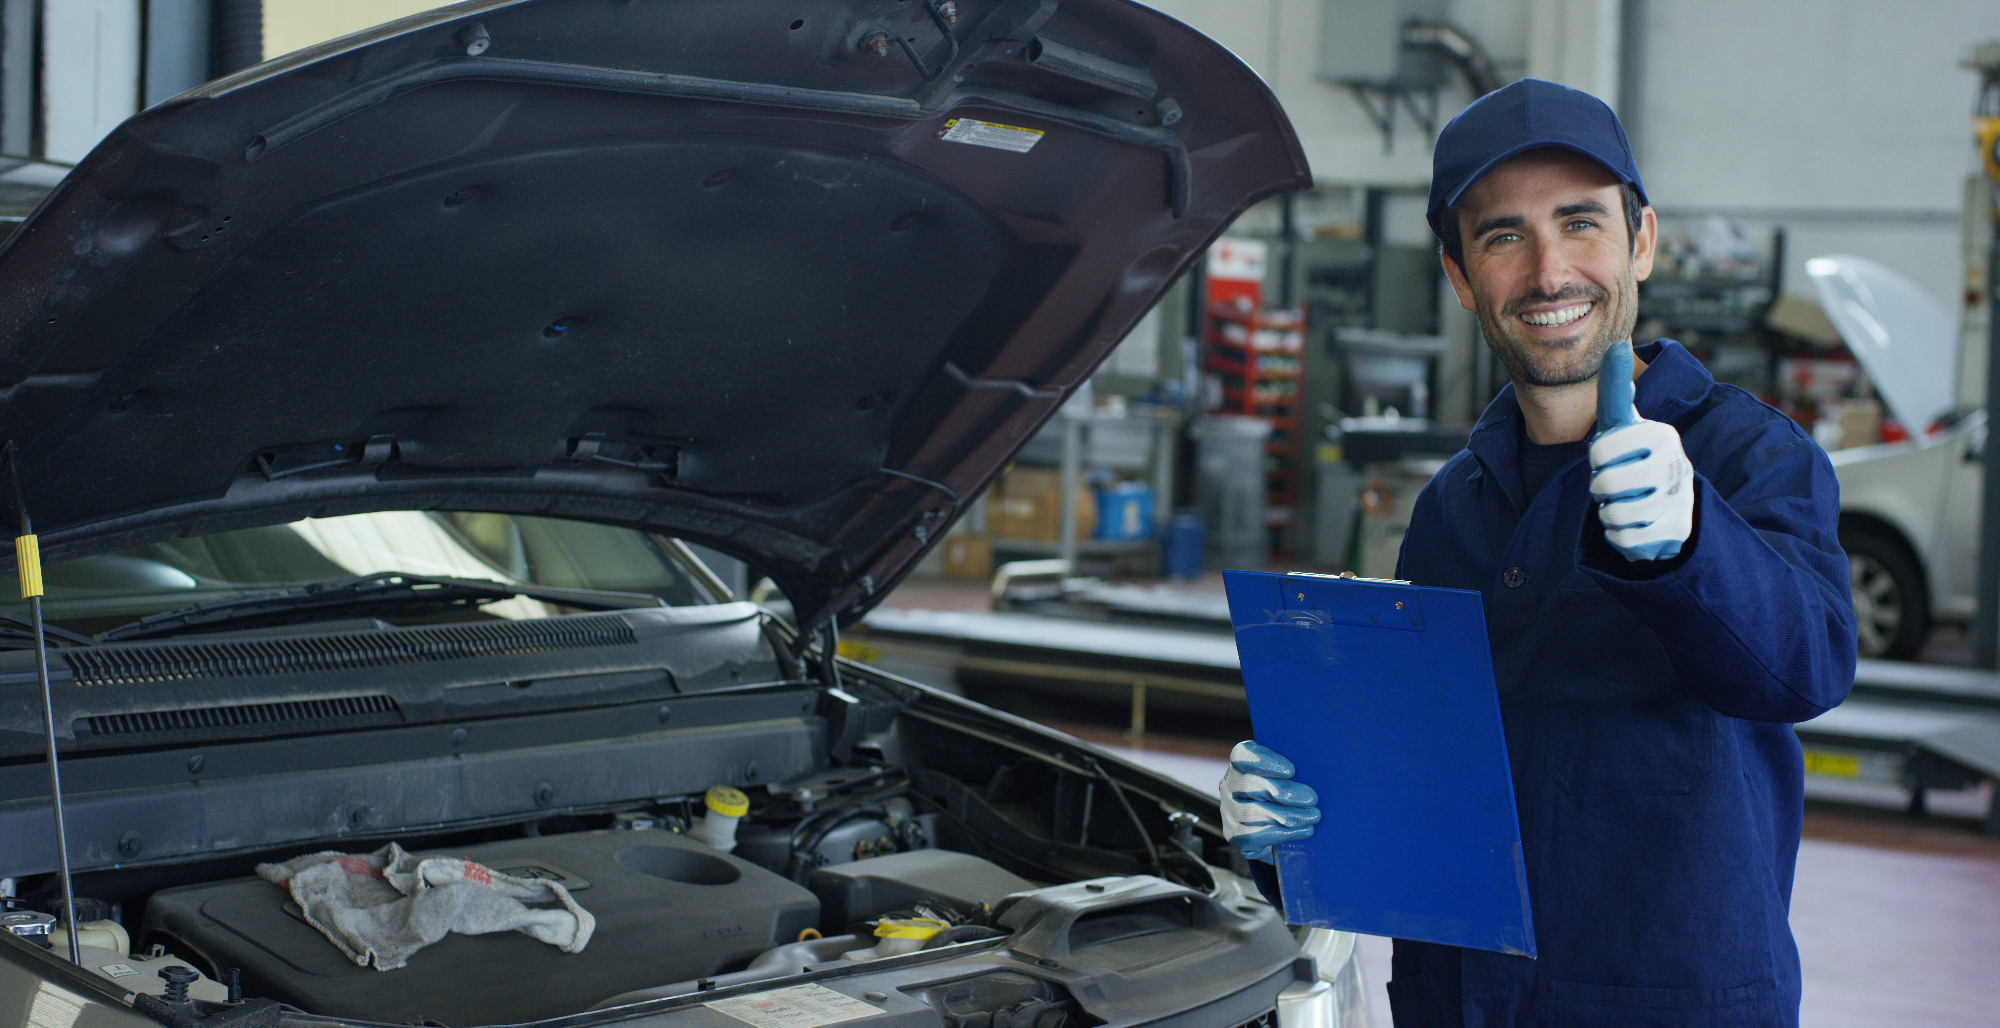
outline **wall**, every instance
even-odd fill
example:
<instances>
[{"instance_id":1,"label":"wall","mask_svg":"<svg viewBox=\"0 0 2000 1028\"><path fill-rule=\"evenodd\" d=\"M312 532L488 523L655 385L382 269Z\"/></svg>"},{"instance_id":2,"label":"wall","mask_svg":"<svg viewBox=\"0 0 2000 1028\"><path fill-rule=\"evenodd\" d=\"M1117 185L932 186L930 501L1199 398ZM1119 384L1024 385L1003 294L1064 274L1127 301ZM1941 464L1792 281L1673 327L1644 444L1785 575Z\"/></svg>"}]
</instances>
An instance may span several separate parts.
<instances>
[{"instance_id":1,"label":"wall","mask_svg":"<svg viewBox=\"0 0 2000 1028\"><path fill-rule=\"evenodd\" d=\"M1987 0L1789 0L1782 4L1723 0L1453 0L1448 17L1482 43L1507 79L1533 73L1589 90L1614 103L1627 123L1651 200L1667 215L1720 213L1763 225L1783 222L1794 239L1787 289L1811 293L1800 266L1805 257L1837 251L1867 256L1902 271L1954 306L1962 289L1957 243L1962 181L1969 163L1969 117L1977 75L1958 65L1972 43L2000 35L2000 5ZM1430 143L1403 114L1390 151L1348 91L1316 79L1320 0L1156 0L1150 5L1216 38L1267 79L1291 116L1318 181L1334 184L1419 186L1429 179ZM1470 96L1455 75L1441 94L1441 122L1463 107ZM1619 43L1637 44L1622 67Z\"/></svg>"},{"instance_id":2,"label":"wall","mask_svg":"<svg viewBox=\"0 0 2000 1028\"><path fill-rule=\"evenodd\" d=\"M49 160L65 163L77 162L107 133L136 111L141 92L140 61L142 10L139 0L65 0L58 6L45 7L41 21L43 149Z\"/></svg>"},{"instance_id":3,"label":"wall","mask_svg":"<svg viewBox=\"0 0 2000 1028\"><path fill-rule=\"evenodd\" d=\"M443 5L431 0L264 0L264 58L268 59L334 38Z\"/></svg>"},{"instance_id":4,"label":"wall","mask_svg":"<svg viewBox=\"0 0 2000 1028\"><path fill-rule=\"evenodd\" d=\"M1149 5L1184 22L1222 43L1265 79L1290 115L1317 180L1329 183L1417 186L1429 182L1430 144L1406 111L1398 111L1397 130L1386 153L1383 138L1347 89L1317 79L1321 15L1320 0L1154 0ZM1526 0L1461 0L1450 7L1452 18L1474 33L1490 33L1499 41L1481 39L1518 76L1525 66ZM1456 75L1440 96L1440 124L1471 99Z\"/></svg>"},{"instance_id":5,"label":"wall","mask_svg":"<svg viewBox=\"0 0 2000 1028\"><path fill-rule=\"evenodd\" d=\"M1789 234L1786 291L1812 293L1801 264L1808 257L1837 252L1868 257L1906 274L1955 311L1964 288L1958 242L1963 179L1970 167L1970 115L1978 77L1958 65L1972 43L2000 35L2000 5L1986 0L1931 0L1897 4L1874 0L1793 0L1779 5L1723 0L1655 0L1641 4L1644 72L1632 118L1637 124L1639 163L1654 205L1666 213L1713 211L1740 217L1754 225L1785 224Z\"/></svg>"}]
</instances>

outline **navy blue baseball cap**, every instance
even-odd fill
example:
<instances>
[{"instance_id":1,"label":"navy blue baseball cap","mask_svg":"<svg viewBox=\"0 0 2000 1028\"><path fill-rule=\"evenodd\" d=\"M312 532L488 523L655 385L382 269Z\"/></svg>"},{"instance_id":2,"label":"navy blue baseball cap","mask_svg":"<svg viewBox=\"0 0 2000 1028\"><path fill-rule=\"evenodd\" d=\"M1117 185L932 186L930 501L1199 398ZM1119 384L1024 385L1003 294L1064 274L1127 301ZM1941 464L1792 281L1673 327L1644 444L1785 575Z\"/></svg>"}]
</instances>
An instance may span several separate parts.
<instances>
[{"instance_id":1,"label":"navy blue baseball cap","mask_svg":"<svg viewBox=\"0 0 2000 1028\"><path fill-rule=\"evenodd\" d=\"M1603 101L1587 93L1546 80L1522 78L1473 102L1444 126L1435 147L1427 217L1434 232L1465 191L1499 163L1529 150L1552 147L1574 151L1600 163L1622 182L1633 187L1643 205L1647 202L1626 135L1614 112Z\"/></svg>"}]
</instances>

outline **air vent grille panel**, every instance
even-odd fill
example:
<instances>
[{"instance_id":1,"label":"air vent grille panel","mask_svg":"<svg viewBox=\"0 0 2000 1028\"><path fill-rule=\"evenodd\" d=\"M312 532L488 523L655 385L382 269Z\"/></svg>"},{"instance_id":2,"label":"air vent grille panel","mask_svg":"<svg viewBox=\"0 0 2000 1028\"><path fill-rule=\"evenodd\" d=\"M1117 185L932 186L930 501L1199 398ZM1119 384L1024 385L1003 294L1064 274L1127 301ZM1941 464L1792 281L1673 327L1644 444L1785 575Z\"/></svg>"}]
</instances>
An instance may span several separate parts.
<instances>
[{"instance_id":1,"label":"air vent grille panel","mask_svg":"<svg viewBox=\"0 0 2000 1028\"><path fill-rule=\"evenodd\" d=\"M63 654L79 685L121 685L230 676L273 675L337 671L535 652L634 644L637 640L629 623L614 613L515 621L498 621L379 630L299 638L179 642L67 650Z\"/></svg>"},{"instance_id":2,"label":"air vent grille panel","mask_svg":"<svg viewBox=\"0 0 2000 1028\"><path fill-rule=\"evenodd\" d=\"M386 694L337 698L90 716L80 720L92 735L107 736L189 730L203 730L251 725L277 725L293 722L348 720L391 714L400 720L400 710L394 699Z\"/></svg>"}]
</instances>

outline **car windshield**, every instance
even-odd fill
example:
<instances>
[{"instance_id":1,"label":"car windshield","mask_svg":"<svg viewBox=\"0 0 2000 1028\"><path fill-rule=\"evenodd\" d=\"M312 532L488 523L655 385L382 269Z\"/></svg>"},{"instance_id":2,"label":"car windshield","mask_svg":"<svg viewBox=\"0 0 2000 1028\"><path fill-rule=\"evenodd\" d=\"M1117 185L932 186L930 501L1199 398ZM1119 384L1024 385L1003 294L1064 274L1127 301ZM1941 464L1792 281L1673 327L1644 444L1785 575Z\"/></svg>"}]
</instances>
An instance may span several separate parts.
<instances>
[{"instance_id":1,"label":"car windshield","mask_svg":"<svg viewBox=\"0 0 2000 1028\"><path fill-rule=\"evenodd\" d=\"M675 606L710 602L670 555L671 540L630 529L555 518L475 512L391 511L296 521L286 524L192 536L44 565L45 613L51 625L93 634L145 616L195 605L384 572L489 580L514 584L652 594ZM561 606L517 596L484 604L475 615L524 620L564 612ZM328 611L324 618L380 617L396 623L395 613ZM5 596L19 596L18 580L6 575L0 584ZM18 599L0 606L0 610L25 615L26 604Z\"/></svg>"}]
</instances>

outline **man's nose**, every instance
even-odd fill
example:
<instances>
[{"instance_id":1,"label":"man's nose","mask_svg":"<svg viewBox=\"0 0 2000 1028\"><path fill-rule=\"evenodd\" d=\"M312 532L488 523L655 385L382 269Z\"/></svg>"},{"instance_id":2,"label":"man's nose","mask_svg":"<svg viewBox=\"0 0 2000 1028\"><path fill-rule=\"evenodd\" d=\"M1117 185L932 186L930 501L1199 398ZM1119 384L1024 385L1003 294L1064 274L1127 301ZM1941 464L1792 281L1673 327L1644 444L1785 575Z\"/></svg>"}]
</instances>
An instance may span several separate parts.
<instances>
[{"instance_id":1,"label":"man's nose","mask_svg":"<svg viewBox=\"0 0 2000 1028\"><path fill-rule=\"evenodd\" d=\"M1573 282L1572 268L1564 248L1554 241L1540 240L1533 247L1534 273L1533 286L1536 291L1549 296L1556 295Z\"/></svg>"}]
</instances>

